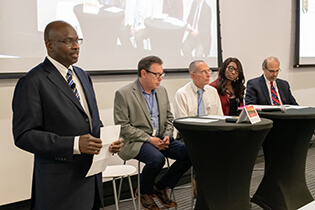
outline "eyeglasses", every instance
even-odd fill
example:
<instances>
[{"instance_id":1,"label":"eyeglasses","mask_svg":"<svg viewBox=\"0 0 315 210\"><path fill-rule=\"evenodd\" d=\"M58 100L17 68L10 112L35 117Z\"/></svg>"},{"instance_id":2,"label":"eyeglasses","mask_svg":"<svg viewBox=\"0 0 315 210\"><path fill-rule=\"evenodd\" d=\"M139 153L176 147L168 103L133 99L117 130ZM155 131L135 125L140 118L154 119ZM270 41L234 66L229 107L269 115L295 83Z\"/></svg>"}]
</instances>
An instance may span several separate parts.
<instances>
[{"instance_id":1,"label":"eyeglasses","mask_svg":"<svg viewBox=\"0 0 315 210\"><path fill-rule=\"evenodd\" d=\"M236 68L233 66L227 66L228 71L232 73L234 70L236 74L239 74L240 71Z\"/></svg>"},{"instance_id":2,"label":"eyeglasses","mask_svg":"<svg viewBox=\"0 0 315 210\"><path fill-rule=\"evenodd\" d=\"M164 73L160 74L162 73L157 73L147 70L145 70L145 71L154 75L155 75L156 78L161 78L159 77L163 78L166 74Z\"/></svg>"},{"instance_id":3,"label":"eyeglasses","mask_svg":"<svg viewBox=\"0 0 315 210\"><path fill-rule=\"evenodd\" d=\"M208 73L211 74L212 72L212 70L208 69L210 70L203 70L199 72L196 72L196 71L192 73L199 73L204 74L204 75Z\"/></svg>"},{"instance_id":4,"label":"eyeglasses","mask_svg":"<svg viewBox=\"0 0 315 210\"><path fill-rule=\"evenodd\" d=\"M280 68L277 70L269 70L266 66L265 69L269 72L273 74L274 73L278 73L282 70Z\"/></svg>"},{"instance_id":5,"label":"eyeglasses","mask_svg":"<svg viewBox=\"0 0 315 210\"><path fill-rule=\"evenodd\" d=\"M83 43L83 39L81 38L77 39L73 39L57 40L51 40L55 42L60 42L64 43L67 47L72 47L75 43L79 45L81 45Z\"/></svg>"}]
</instances>

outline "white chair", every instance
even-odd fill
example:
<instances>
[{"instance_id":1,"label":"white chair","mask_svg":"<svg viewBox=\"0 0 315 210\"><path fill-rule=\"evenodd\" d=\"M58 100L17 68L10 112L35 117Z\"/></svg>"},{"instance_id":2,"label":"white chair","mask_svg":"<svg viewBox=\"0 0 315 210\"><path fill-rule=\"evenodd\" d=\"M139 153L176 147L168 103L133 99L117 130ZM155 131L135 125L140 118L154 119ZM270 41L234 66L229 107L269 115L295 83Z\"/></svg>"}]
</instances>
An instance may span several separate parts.
<instances>
[{"instance_id":1,"label":"white chair","mask_svg":"<svg viewBox=\"0 0 315 210\"><path fill-rule=\"evenodd\" d=\"M130 191L134 207L135 210L137 209L136 206L135 201L132 184L130 176L131 175L136 171L136 168L134 166L128 165L114 165L110 166L107 166L105 170L102 174L103 180L103 182L107 180L105 179L112 179L113 188L115 201L116 210L119 210L120 190L121 190L122 180L125 177L129 178L128 179ZM114 182L118 179L120 179L120 183L118 195L117 193L116 186L116 182Z\"/></svg>"}]
</instances>

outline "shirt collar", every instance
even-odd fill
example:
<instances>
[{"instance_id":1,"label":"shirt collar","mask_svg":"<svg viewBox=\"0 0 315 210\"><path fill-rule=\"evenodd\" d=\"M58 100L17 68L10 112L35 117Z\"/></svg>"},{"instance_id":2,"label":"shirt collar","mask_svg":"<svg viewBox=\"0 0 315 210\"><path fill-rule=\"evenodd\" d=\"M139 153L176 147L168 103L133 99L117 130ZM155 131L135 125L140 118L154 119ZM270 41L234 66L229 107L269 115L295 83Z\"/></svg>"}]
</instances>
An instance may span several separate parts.
<instances>
[{"instance_id":1,"label":"shirt collar","mask_svg":"<svg viewBox=\"0 0 315 210\"><path fill-rule=\"evenodd\" d=\"M197 91L200 90L199 88L195 85L193 81L191 79L191 87L193 90L193 92L197 94ZM200 89L203 90L203 92L205 92L205 88L202 88L204 89Z\"/></svg>"},{"instance_id":2,"label":"shirt collar","mask_svg":"<svg viewBox=\"0 0 315 210\"><path fill-rule=\"evenodd\" d=\"M140 83L139 79L138 78L138 83L141 89L143 94L149 95L153 95L156 91L156 89L151 90L151 93L150 94L146 93Z\"/></svg>"},{"instance_id":3,"label":"shirt collar","mask_svg":"<svg viewBox=\"0 0 315 210\"><path fill-rule=\"evenodd\" d=\"M68 69L63 65L59 62L54 59L48 55L47 56L47 57L49 60L55 67L60 73L62 75L65 77L66 77L68 70L69 69L71 69L73 72L73 67L71 64L68 68Z\"/></svg>"},{"instance_id":4,"label":"shirt collar","mask_svg":"<svg viewBox=\"0 0 315 210\"><path fill-rule=\"evenodd\" d=\"M268 88L271 84L270 85L271 80L270 82L266 77L264 73L263 75L265 80L268 86ZM276 81L277 79L273 81L273 85L276 86Z\"/></svg>"}]
</instances>

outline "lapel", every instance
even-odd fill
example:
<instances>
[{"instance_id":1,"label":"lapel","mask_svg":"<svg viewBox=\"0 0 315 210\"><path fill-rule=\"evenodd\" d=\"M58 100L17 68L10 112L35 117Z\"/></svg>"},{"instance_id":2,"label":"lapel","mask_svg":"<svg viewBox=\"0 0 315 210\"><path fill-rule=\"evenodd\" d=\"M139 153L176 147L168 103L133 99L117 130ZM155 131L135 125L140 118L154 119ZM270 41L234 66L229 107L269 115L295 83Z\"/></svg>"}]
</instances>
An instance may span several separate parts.
<instances>
[{"instance_id":1,"label":"lapel","mask_svg":"<svg viewBox=\"0 0 315 210\"><path fill-rule=\"evenodd\" d=\"M64 78L60 73L48 59L46 58L43 64L44 68L45 71L49 73L47 77L50 82L51 82L68 98L84 113L86 113L85 112L80 104L78 100L73 93L71 89L68 85Z\"/></svg>"},{"instance_id":2,"label":"lapel","mask_svg":"<svg viewBox=\"0 0 315 210\"><path fill-rule=\"evenodd\" d=\"M75 73L79 79L83 90L85 95L85 98L87 103L91 118L93 118L93 110L95 110L91 107L93 103L93 99L91 98L94 94L89 81L88 78L82 70L80 72L77 67L73 66L73 69ZM80 107L82 107L81 104Z\"/></svg>"},{"instance_id":3,"label":"lapel","mask_svg":"<svg viewBox=\"0 0 315 210\"><path fill-rule=\"evenodd\" d=\"M158 105L159 113L159 122L160 132L162 127L163 129L162 121L164 121L160 119L164 119L166 118L165 114L165 110L162 110L162 105L164 101L163 100L165 96L164 94L163 96L163 92L160 91L160 88L156 89L156 96Z\"/></svg>"},{"instance_id":4,"label":"lapel","mask_svg":"<svg viewBox=\"0 0 315 210\"><path fill-rule=\"evenodd\" d=\"M142 89L140 86L140 83L137 78L133 85L133 93L140 106L142 111L143 111L148 122L152 129L153 129L153 127L151 121L151 117L147 107L146 102L143 96Z\"/></svg>"},{"instance_id":5,"label":"lapel","mask_svg":"<svg viewBox=\"0 0 315 210\"><path fill-rule=\"evenodd\" d=\"M268 90L264 76L262 75L260 78L259 82L260 82L259 84L263 94L265 98L265 99L270 106L271 104L269 93L269 90Z\"/></svg>"},{"instance_id":6,"label":"lapel","mask_svg":"<svg viewBox=\"0 0 315 210\"><path fill-rule=\"evenodd\" d=\"M286 103L286 101L285 94L281 92L283 91L280 90L284 90L283 92L285 92L285 88L284 89L281 80L277 79L276 80L276 84L278 91L278 96L281 100L282 104Z\"/></svg>"}]
</instances>

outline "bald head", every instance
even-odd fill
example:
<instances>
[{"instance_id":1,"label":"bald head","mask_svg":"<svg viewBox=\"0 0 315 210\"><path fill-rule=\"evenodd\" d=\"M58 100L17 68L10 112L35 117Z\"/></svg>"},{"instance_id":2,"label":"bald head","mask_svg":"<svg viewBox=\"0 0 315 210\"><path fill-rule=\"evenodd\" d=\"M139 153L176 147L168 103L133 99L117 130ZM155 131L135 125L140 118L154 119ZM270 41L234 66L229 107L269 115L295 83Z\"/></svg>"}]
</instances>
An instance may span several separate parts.
<instances>
[{"instance_id":1,"label":"bald head","mask_svg":"<svg viewBox=\"0 0 315 210\"><path fill-rule=\"evenodd\" d=\"M74 28L69 24L63 21L53 21L46 26L44 33L44 38L47 51L48 55L63 65L67 68L78 61L79 53L79 47L78 36Z\"/></svg>"},{"instance_id":2,"label":"bald head","mask_svg":"<svg viewBox=\"0 0 315 210\"><path fill-rule=\"evenodd\" d=\"M205 63L205 61L203 60L194 60L196 61L192 61L189 66L189 73L192 73L196 71L197 70L197 66L201 63Z\"/></svg>"},{"instance_id":3,"label":"bald head","mask_svg":"<svg viewBox=\"0 0 315 210\"><path fill-rule=\"evenodd\" d=\"M277 63L280 67L280 62L278 58L273 56L271 56L267 58L263 61L262 66L264 68L268 69L268 63Z\"/></svg>"},{"instance_id":4,"label":"bald head","mask_svg":"<svg viewBox=\"0 0 315 210\"><path fill-rule=\"evenodd\" d=\"M72 26L66 22L62 21L54 21L50 23L49 23L46 27L44 31L44 39L46 43L48 41L55 38L56 37L56 33L61 29L63 28L70 27L74 30Z\"/></svg>"},{"instance_id":5,"label":"bald head","mask_svg":"<svg viewBox=\"0 0 315 210\"><path fill-rule=\"evenodd\" d=\"M262 68L264 72L266 78L270 81L274 81L276 80L280 70L280 63L279 59L273 56L270 56L264 60L262 64Z\"/></svg>"}]
</instances>

